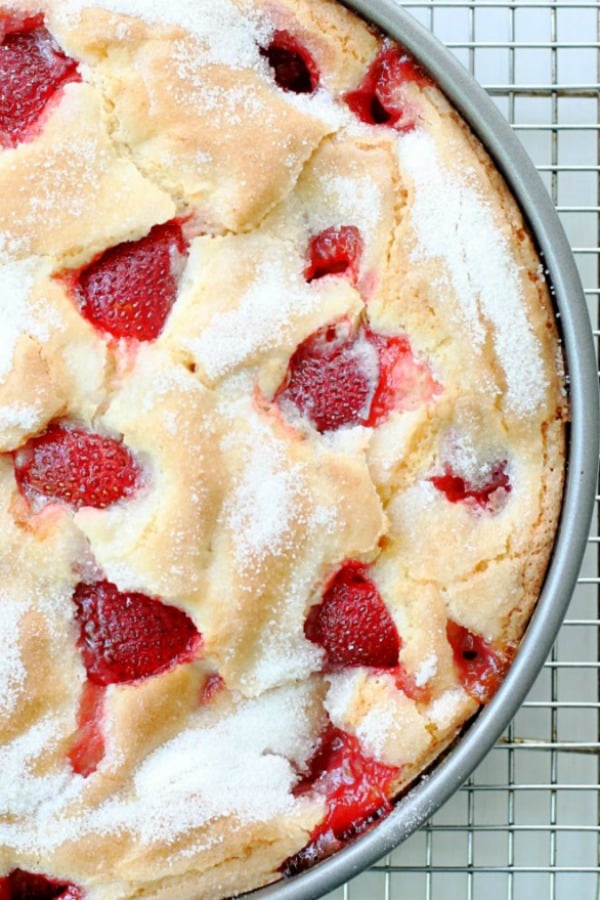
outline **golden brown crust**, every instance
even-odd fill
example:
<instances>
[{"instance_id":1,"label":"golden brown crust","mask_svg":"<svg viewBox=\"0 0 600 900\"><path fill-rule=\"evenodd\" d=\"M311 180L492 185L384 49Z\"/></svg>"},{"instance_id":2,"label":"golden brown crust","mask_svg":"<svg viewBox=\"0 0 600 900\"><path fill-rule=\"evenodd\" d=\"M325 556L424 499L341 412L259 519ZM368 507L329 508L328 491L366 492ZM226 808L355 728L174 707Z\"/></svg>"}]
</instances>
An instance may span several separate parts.
<instances>
[{"instance_id":1,"label":"golden brown crust","mask_svg":"<svg viewBox=\"0 0 600 900\"><path fill-rule=\"evenodd\" d=\"M419 116L408 132L358 123L342 97L360 84L381 43L374 31L332 0L205 0L188 21L189 1L45 0L33 4L65 50L79 61L82 81L67 85L34 140L0 151L0 303L12 303L6 345L0 346L0 566L5 652L0 722L0 872L22 867L81 884L91 900L222 898L275 880L283 862L304 847L326 808L319 794L293 795L327 720L358 738L364 753L399 769L393 787L402 790L447 747L479 706L460 680L446 630L450 619L502 650L517 645L537 599L554 539L563 485L567 408L553 308L535 248L517 206L484 150L435 86L409 84L406 93ZM72 773L66 757L76 737L85 671L78 648L72 591L90 573L113 581L121 591L140 591L186 611L203 636L199 659L139 683L109 686L104 700L105 756L89 779ZM284 414L272 401L298 345L331 321L359 322L367 315L375 332L405 336L436 387L374 428L357 426L326 435ZM174 308L158 340L135 346L106 339L79 314L64 276L117 244L143 237L153 226L179 218L191 243ZM29 508L16 486L12 451L62 417L123 440L145 469L143 485L134 497L105 509ZM323 651L304 636L305 617L343 561L363 560L401 636L400 662L408 680L404 691L389 673L361 666L323 674ZM359 227L365 246L358 278L304 278L309 239L331 225ZM308 98L278 89L260 49L278 32L289 32L308 48L320 72L320 90ZM497 463L504 464L512 485L492 509L451 501L431 481L448 467L475 480ZM225 684L209 703L203 692L217 672ZM8 8L32 11L30 2L10 0Z\"/></svg>"}]
</instances>

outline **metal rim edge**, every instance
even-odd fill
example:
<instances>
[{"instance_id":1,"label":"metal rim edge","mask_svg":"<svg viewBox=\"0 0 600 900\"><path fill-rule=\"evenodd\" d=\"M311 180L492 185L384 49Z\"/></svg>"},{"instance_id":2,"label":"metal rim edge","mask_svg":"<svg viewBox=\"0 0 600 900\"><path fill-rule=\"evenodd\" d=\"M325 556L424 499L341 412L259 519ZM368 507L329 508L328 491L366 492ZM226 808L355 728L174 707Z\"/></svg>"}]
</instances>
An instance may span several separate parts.
<instances>
[{"instance_id":1,"label":"metal rim edge","mask_svg":"<svg viewBox=\"0 0 600 900\"><path fill-rule=\"evenodd\" d=\"M554 288L570 382L571 417L566 480L559 531L541 596L510 672L494 699L478 716L443 762L404 796L390 816L338 854L288 882L281 882L248 895L253 900L315 900L350 879L392 850L424 823L462 784L489 751L518 710L543 665L558 632L578 577L594 508L600 432L597 373L593 339L582 286L570 247L552 202L534 166L508 124L483 89L441 43L393 0L343 0L344 4L397 40L423 64L490 153L518 202L532 230Z\"/></svg>"}]
</instances>

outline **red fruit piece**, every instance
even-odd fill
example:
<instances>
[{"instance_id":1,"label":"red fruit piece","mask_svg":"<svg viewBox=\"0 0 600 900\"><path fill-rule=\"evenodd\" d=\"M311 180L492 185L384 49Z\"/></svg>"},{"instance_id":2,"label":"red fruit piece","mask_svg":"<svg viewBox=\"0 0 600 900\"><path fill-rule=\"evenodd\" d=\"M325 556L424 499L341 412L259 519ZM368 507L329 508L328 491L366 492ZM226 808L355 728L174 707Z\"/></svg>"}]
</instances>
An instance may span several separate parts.
<instances>
[{"instance_id":1,"label":"red fruit piece","mask_svg":"<svg viewBox=\"0 0 600 900\"><path fill-rule=\"evenodd\" d=\"M276 392L274 401L284 408L290 404L307 417L319 432L330 432L349 425L377 426L386 420L392 411L412 409L427 401L440 390L428 367L416 360L406 338L377 334L362 326L353 334L348 322L344 320L318 331L303 342L291 358L286 379Z\"/></svg>"},{"instance_id":2,"label":"red fruit piece","mask_svg":"<svg viewBox=\"0 0 600 900\"><path fill-rule=\"evenodd\" d=\"M225 688L225 683L222 677L217 673L208 676L202 686L200 694L200 706L210 705L218 694Z\"/></svg>"},{"instance_id":3,"label":"red fruit piece","mask_svg":"<svg viewBox=\"0 0 600 900\"><path fill-rule=\"evenodd\" d=\"M503 460L493 464L481 482L473 483L454 473L450 466L446 466L443 475L431 477L431 481L438 490L443 493L451 503L463 502L490 512L498 511L506 497L512 490L510 479L507 473L507 461Z\"/></svg>"},{"instance_id":4,"label":"red fruit piece","mask_svg":"<svg viewBox=\"0 0 600 900\"><path fill-rule=\"evenodd\" d=\"M296 797L311 792L324 798L327 804L326 816L313 832L308 846L284 865L284 874L290 875L302 870L340 847L343 842L364 832L374 823L389 813L393 807L390 798L394 783L401 771L397 768L388 766L364 755L357 738L329 724L321 739L320 746L310 765L310 772L294 790Z\"/></svg>"},{"instance_id":5,"label":"red fruit piece","mask_svg":"<svg viewBox=\"0 0 600 900\"><path fill-rule=\"evenodd\" d=\"M174 221L154 227L144 238L112 247L76 275L67 275L82 315L98 329L118 339L122 338L148 341L156 339L162 330L176 299L179 278L189 246L183 235L180 222Z\"/></svg>"},{"instance_id":6,"label":"red fruit piece","mask_svg":"<svg viewBox=\"0 0 600 900\"><path fill-rule=\"evenodd\" d=\"M357 281L360 262L363 250L363 242L359 229L354 226L342 226L329 228L312 238L309 245L308 254L308 261L304 273L307 283L327 275L338 274L348 274L353 282Z\"/></svg>"},{"instance_id":7,"label":"red fruit piece","mask_svg":"<svg viewBox=\"0 0 600 900\"><path fill-rule=\"evenodd\" d=\"M374 583L367 576L367 566L357 561L350 561L345 563L328 584L321 604L312 607L307 617L304 628L306 637L311 641L320 645L326 651L326 667L333 668L352 666L370 666L380 668L392 668L397 665L401 643L396 627Z\"/></svg>"},{"instance_id":8,"label":"red fruit piece","mask_svg":"<svg viewBox=\"0 0 600 900\"><path fill-rule=\"evenodd\" d=\"M279 87L287 91L300 94L312 94L318 89L320 77L318 68L310 53L296 38L287 31L281 30L275 32L272 40L267 48L261 49L261 55L266 58L273 72L274 80Z\"/></svg>"},{"instance_id":9,"label":"red fruit piece","mask_svg":"<svg viewBox=\"0 0 600 900\"><path fill-rule=\"evenodd\" d=\"M121 593L114 584L104 581L91 584L79 583L73 597L77 610L77 618L80 628L79 646L89 680L96 685L134 682L172 669L175 665L190 662L197 656L202 638L190 618L179 608L163 604L160 600L135 592Z\"/></svg>"},{"instance_id":10,"label":"red fruit piece","mask_svg":"<svg viewBox=\"0 0 600 900\"><path fill-rule=\"evenodd\" d=\"M500 649L484 639L481 635L475 634L449 619L447 625L447 638L453 650L454 664L462 685L472 698L479 703L485 704L490 700L500 685L513 658L515 648L511 645Z\"/></svg>"},{"instance_id":11,"label":"red fruit piece","mask_svg":"<svg viewBox=\"0 0 600 900\"><path fill-rule=\"evenodd\" d=\"M385 44L372 64L359 88L344 95L345 102L361 121L370 124L385 125L404 132L414 128L418 119L417 110L407 94L405 85L410 82L425 86L433 84L428 76L404 50L398 47Z\"/></svg>"},{"instance_id":12,"label":"red fruit piece","mask_svg":"<svg viewBox=\"0 0 600 900\"><path fill-rule=\"evenodd\" d=\"M34 135L34 128L51 102L66 83L80 80L77 62L64 54L43 24L43 16L6 17L0 24L2 39L0 46L0 145L6 148L13 147Z\"/></svg>"},{"instance_id":13,"label":"red fruit piece","mask_svg":"<svg viewBox=\"0 0 600 900\"><path fill-rule=\"evenodd\" d=\"M97 508L105 508L116 502L132 495L139 486L141 479L141 471L128 449L120 441L81 429L53 424L41 435L31 439L22 447L14 453L15 473L18 486L24 497L33 503L41 501L61 501L69 504L76 509L86 506Z\"/></svg>"},{"instance_id":14,"label":"red fruit piece","mask_svg":"<svg viewBox=\"0 0 600 900\"><path fill-rule=\"evenodd\" d=\"M393 410L412 410L424 403L428 402L442 390L427 365L417 360L412 352L408 339L404 337L383 335L368 331L367 338L378 354L379 376L372 399L368 418L364 424L374 428L386 421Z\"/></svg>"},{"instance_id":15,"label":"red fruit piece","mask_svg":"<svg viewBox=\"0 0 600 900\"><path fill-rule=\"evenodd\" d=\"M86 778L95 772L105 753L105 743L102 726L104 710L105 687L87 681L83 690L78 715L78 731L74 742L68 754L69 761L74 772Z\"/></svg>"},{"instance_id":16,"label":"red fruit piece","mask_svg":"<svg viewBox=\"0 0 600 900\"><path fill-rule=\"evenodd\" d=\"M344 321L327 327L308 337L297 349L291 358L286 379L275 394L275 401L284 407L290 403L302 414L306 416L319 432L334 431L346 425L363 424L368 413L374 384L377 379L377 361L363 340L362 352L356 336L351 333L349 323Z\"/></svg>"},{"instance_id":17,"label":"red fruit piece","mask_svg":"<svg viewBox=\"0 0 600 900\"><path fill-rule=\"evenodd\" d=\"M84 893L81 888L71 883L49 879L43 875L31 873L15 868L9 875L0 879L0 900L84 900Z\"/></svg>"}]
</instances>

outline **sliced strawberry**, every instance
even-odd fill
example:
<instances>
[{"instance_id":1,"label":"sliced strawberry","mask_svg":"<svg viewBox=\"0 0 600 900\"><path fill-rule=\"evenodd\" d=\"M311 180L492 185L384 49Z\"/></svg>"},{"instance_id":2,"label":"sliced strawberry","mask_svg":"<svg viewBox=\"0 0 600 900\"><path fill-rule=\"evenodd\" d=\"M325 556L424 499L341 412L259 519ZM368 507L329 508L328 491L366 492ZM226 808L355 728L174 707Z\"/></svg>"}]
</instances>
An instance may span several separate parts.
<instances>
[{"instance_id":1,"label":"sliced strawberry","mask_svg":"<svg viewBox=\"0 0 600 900\"><path fill-rule=\"evenodd\" d=\"M173 221L155 227L143 238L137 241L124 243L111 248L78 273L65 277L74 294L82 315L98 329L118 339L123 338L149 342L159 337L176 299L179 279L189 246L183 235L181 222Z\"/></svg>"},{"instance_id":2,"label":"sliced strawberry","mask_svg":"<svg viewBox=\"0 0 600 900\"><path fill-rule=\"evenodd\" d=\"M35 135L35 127L50 103L67 83L80 80L77 62L64 54L43 24L43 17L22 15L5 18L0 24L1 41L0 46L0 146L7 148L14 147Z\"/></svg>"},{"instance_id":3,"label":"sliced strawberry","mask_svg":"<svg viewBox=\"0 0 600 900\"><path fill-rule=\"evenodd\" d=\"M30 873L17 868L8 875L0 879L0 900L84 900L84 894L83 889L71 883L50 879L43 875Z\"/></svg>"},{"instance_id":4,"label":"sliced strawberry","mask_svg":"<svg viewBox=\"0 0 600 900\"><path fill-rule=\"evenodd\" d=\"M352 282L356 283L363 249L363 242L359 229L354 226L342 226L328 228L311 239L308 250L308 259L304 274L307 283L331 274L347 274Z\"/></svg>"},{"instance_id":5,"label":"sliced strawberry","mask_svg":"<svg viewBox=\"0 0 600 900\"><path fill-rule=\"evenodd\" d=\"M284 410L289 403L307 417L318 431L324 432L336 430L346 425L363 424L368 413L373 387L377 377L377 362L366 346L360 347L347 322L343 321L318 331L305 340L297 349L291 358L286 379L275 394L275 400Z\"/></svg>"},{"instance_id":6,"label":"sliced strawberry","mask_svg":"<svg viewBox=\"0 0 600 900\"><path fill-rule=\"evenodd\" d=\"M141 484L141 470L129 451L120 441L78 428L53 424L41 435L31 439L13 454L17 484L24 497L32 503L59 501L67 503L76 509L86 506L97 508L105 508L118 501L131 496Z\"/></svg>"},{"instance_id":7,"label":"sliced strawberry","mask_svg":"<svg viewBox=\"0 0 600 900\"><path fill-rule=\"evenodd\" d=\"M302 870L340 847L342 843L366 831L370 826L390 812L392 808L391 796L393 785L399 774L400 769L386 765L366 756L362 751L358 739L330 724L322 735L318 751L311 762L309 773L295 789L296 796L313 793L324 798L327 804L326 816L313 832L308 846L284 865L284 874L290 875Z\"/></svg>"},{"instance_id":8,"label":"sliced strawberry","mask_svg":"<svg viewBox=\"0 0 600 900\"><path fill-rule=\"evenodd\" d=\"M512 488L507 470L508 464L506 460L502 460L495 463L483 472L481 480L476 482L471 482L453 472L452 468L447 465L443 475L435 476L430 479L434 486L452 503L462 502L474 507L482 509L488 512L496 512L501 508Z\"/></svg>"},{"instance_id":9,"label":"sliced strawberry","mask_svg":"<svg viewBox=\"0 0 600 900\"><path fill-rule=\"evenodd\" d=\"M102 725L105 699L105 687L87 681L83 690L78 715L78 731L74 742L68 754L69 761L74 772L86 778L95 772L105 753L105 742Z\"/></svg>"},{"instance_id":10,"label":"sliced strawberry","mask_svg":"<svg viewBox=\"0 0 600 900\"><path fill-rule=\"evenodd\" d=\"M104 581L91 584L80 583L76 588L73 599L77 608L77 617L80 628L79 646L89 680L96 685L134 682L169 670L178 664L191 662L198 654L202 638L190 618L179 608L163 604L160 600L135 592L121 593L114 584Z\"/></svg>"},{"instance_id":11,"label":"sliced strawberry","mask_svg":"<svg viewBox=\"0 0 600 900\"><path fill-rule=\"evenodd\" d=\"M372 64L359 88L346 94L344 98L351 110L366 124L384 125L405 132L413 129L418 122L418 112L407 94L405 85L410 82L423 86L432 85L431 80L412 58L403 49L386 43Z\"/></svg>"},{"instance_id":12,"label":"sliced strawberry","mask_svg":"<svg viewBox=\"0 0 600 900\"><path fill-rule=\"evenodd\" d=\"M471 632L450 619L447 624L447 638L453 650L454 664L462 685L474 700L483 704L488 703L500 685L514 656L515 648L511 645L500 648L487 641L480 635Z\"/></svg>"},{"instance_id":13,"label":"sliced strawberry","mask_svg":"<svg viewBox=\"0 0 600 900\"><path fill-rule=\"evenodd\" d=\"M384 422L392 411L413 409L429 400L441 390L427 365L416 360L406 338L378 334L362 326L354 333L347 321L343 320L314 333L300 345L291 358L286 379L276 392L274 399L284 410L289 405L308 418L318 431L324 433L350 425L376 426Z\"/></svg>"},{"instance_id":14,"label":"sliced strawberry","mask_svg":"<svg viewBox=\"0 0 600 900\"><path fill-rule=\"evenodd\" d=\"M370 666L380 668L391 668L397 666L401 642L395 625L374 583L367 575L367 566L357 561L347 561L329 583L324 593L322 603L311 608L304 626L305 635L311 641L320 645L326 651L326 664L329 669L350 666Z\"/></svg>"},{"instance_id":15,"label":"sliced strawberry","mask_svg":"<svg viewBox=\"0 0 600 900\"><path fill-rule=\"evenodd\" d=\"M318 67L308 50L290 33L279 29L274 35L268 47L261 49L261 55L266 58L272 70L275 83L284 90L300 94L312 94L318 89L320 79Z\"/></svg>"},{"instance_id":16,"label":"sliced strawberry","mask_svg":"<svg viewBox=\"0 0 600 900\"><path fill-rule=\"evenodd\" d=\"M428 402L442 391L428 365L415 359L407 337L383 335L368 331L367 338L376 351L379 365L379 376L374 392L366 425L375 427L385 422L393 410L411 410Z\"/></svg>"}]
</instances>

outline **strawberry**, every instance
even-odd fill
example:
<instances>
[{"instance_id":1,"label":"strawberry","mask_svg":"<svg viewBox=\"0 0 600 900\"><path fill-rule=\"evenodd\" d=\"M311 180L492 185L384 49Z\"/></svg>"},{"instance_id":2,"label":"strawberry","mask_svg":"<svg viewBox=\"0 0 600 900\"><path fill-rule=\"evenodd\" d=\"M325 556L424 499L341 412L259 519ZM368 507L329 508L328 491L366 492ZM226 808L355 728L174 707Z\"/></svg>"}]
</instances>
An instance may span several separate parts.
<instances>
[{"instance_id":1,"label":"strawberry","mask_svg":"<svg viewBox=\"0 0 600 900\"><path fill-rule=\"evenodd\" d=\"M430 480L437 489L445 495L449 502L454 503L463 502L473 507L482 509L488 512L497 511L513 488L507 472L507 460L501 460L492 465L479 482L475 483L469 481L453 472L452 468L447 465L442 476L433 476Z\"/></svg>"},{"instance_id":2,"label":"strawberry","mask_svg":"<svg viewBox=\"0 0 600 900\"><path fill-rule=\"evenodd\" d=\"M322 647L326 654L326 666L331 669L349 666L369 666L386 669L397 666L401 642L395 625L374 583L367 576L367 566L357 561L347 561L327 585L321 604L312 607L305 622L304 630L307 638Z\"/></svg>"},{"instance_id":3,"label":"strawberry","mask_svg":"<svg viewBox=\"0 0 600 900\"><path fill-rule=\"evenodd\" d=\"M374 427L384 422L394 410L414 409L421 403L427 402L441 390L427 365L416 360L406 337L378 334L363 326L353 333L347 321L343 320L325 327L307 338L296 350L290 361L286 377L273 398L284 410L291 405L307 418L319 432L324 433L351 425Z\"/></svg>"},{"instance_id":4,"label":"strawberry","mask_svg":"<svg viewBox=\"0 0 600 900\"><path fill-rule=\"evenodd\" d=\"M266 58L272 70L275 83L284 90L300 94L311 94L317 90L320 78L317 65L308 50L292 35L288 31L280 30L275 32L271 41L267 47L261 49L261 55Z\"/></svg>"},{"instance_id":5,"label":"strawberry","mask_svg":"<svg viewBox=\"0 0 600 900\"><path fill-rule=\"evenodd\" d=\"M77 62L64 54L43 24L43 16L22 16L0 22L0 34L2 38L0 45L0 147L14 147L34 134L35 127L50 103L66 83L80 80Z\"/></svg>"},{"instance_id":6,"label":"strawberry","mask_svg":"<svg viewBox=\"0 0 600 900\"><path fill-rule=\"evenodd\" d=\"M480 635L474 633L449 619L447 626L447 639L452 648L454 663L459 679L465 689L476 702L484 704L490 700L502 682L514 656L515 649L512 644L502 648L495 646Z\"/></svg>"},{"instance_id":7,"label":"strawberry","mask_svg":"<svg viewBox=\"0 0 600 900\"><path fill-rule=\"evenodd\" d=\"M73 597L80 629L79 646L89 680L96 685L131 683L169 670L178 664L191 662L198 654L202 639L191 619L179 608L163 604L160 600L135 592L121 593L114 584L104 581L91 584L79 583Z\"/></svg>"},{"instance_id":8,"label":"strawberry","mask_svg":"<svg viewBox=\"0 0 600 900\"><path fill-rule=\"evenodd\" d=\"M359 229L354 226L341 226L329 228L312 238L309 245L308 254L308 259L304 274L308 282L333 274L348 274L352 282L356 284L363 248L363 242Z\"/></svg>"},{"instance_id":9,"label":"strawberry","mask_svg":"<svg viewBox=\"0 0 600 900\"><path fill-rule=\"evenodd\" d=\"M356 350L357 338L350 333L348 323L343 321L324 328L307 338L296 350L290 361L286 379L275 394L275 401L284 407L290 403L302 414L306 415L317 430L321 432L333 431L350 424L362 424L372 389L372 373L365 364L365 355Z\"/></svg>"},{"instance_id":10,"label":"strawberry","mask_svg":"<svg viewBox=\"0 0 600 900\"><path fill-rule=\"evenodd\" d=\"M176 299L178 288L178 280L189 245L183 236L181 224L175 221L154 227L143 239L120 244L109 249L78 273L65 276L82 314L100 331L118 339L123 338L149 342L159 336Z\"/></svg>"},{"instance_id":11,"label":"strawberry","mask_svg":"<svg viewBox=\"0 0 600 900\"><path fill-rule=\"evenodd\" d=\"M346 94L344 100L352 111L366 124L386 125L402 132L411 131L417 123L418 115L417 110L409 98L404 86L409 82L424 86L432 84L428 76L402 48L384 43L380 52L369 69L362 83L357 89Z\"/></svg>"},{"instance_id":12,"label":"strawberry","mask_svg":"<svg viewBox=\"0 0 600 900\"><path fill-rule=\"evenodd\" d=\"M86 506L97 508L105 508L118 501L131 496L141 483L141 471L128 449L120 441L78 428L54 423L43 434L31 439L13 454L17 484L23 496L31 502L56 501L68 503L76 509Z\"/></svg>"},{"instance_id":13,"label":"strawberry","mask_svg":"<svg viewBox=\"0 0 600 900\"><path fill-rule=\"evenodd\" d=\"M71 883L61 882L39 874L30 873L17 868L8 875L0 879L0 900L84 900L84 893L81 888Z\"/></svg>"},{"instance_id":14,"label":"strawberry","mask_svg":"<svg viewBox=\"0 0 600 900\"><path fill-rule=\"evenodd\" d=\"M105 743L102 728L102 722L104 710L105 688L90 681L86 681L80 702L78 717L78 731L74 742L68 754L69 761L74 772L84 777L89 777L97 768L105 753Z\"/></svg>"},{"instance_id":15,"label":"strawberry","mask_svg":"<svg viewBox=\"0 0 600 900\"><path fill-rule=\"evenodd\" d=\"M380 763L364 754L357 738L329 724L322 735L318 749L310 764L310 771L293 792L297 796L313 793L324 798L327 805L327 812L324 819L313 831L310 842L301 852L284 863L284 874L290 875L297 873L340 847L343 842L364 832L374 823L389 813L392 808L391 795L394 782L400 773L400 769Z\"/></svg>"}]
</instances>

